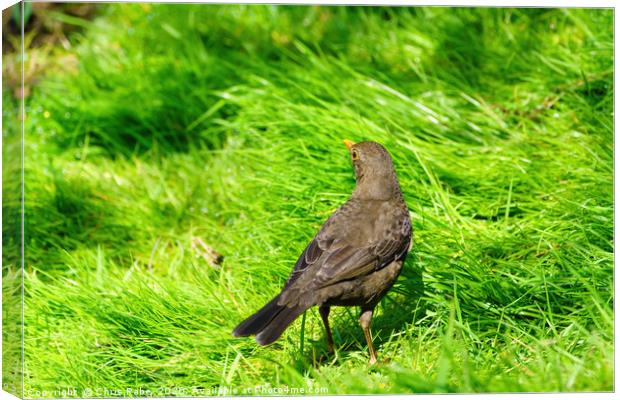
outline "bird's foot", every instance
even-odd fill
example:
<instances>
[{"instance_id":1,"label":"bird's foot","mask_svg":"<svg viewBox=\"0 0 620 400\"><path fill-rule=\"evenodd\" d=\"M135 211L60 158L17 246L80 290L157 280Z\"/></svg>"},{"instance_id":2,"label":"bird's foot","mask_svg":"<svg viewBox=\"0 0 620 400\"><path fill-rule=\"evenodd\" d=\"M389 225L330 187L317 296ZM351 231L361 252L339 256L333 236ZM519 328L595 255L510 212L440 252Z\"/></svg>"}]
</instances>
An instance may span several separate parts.
<instances>
[{"instance_id":1,"label":"bird's foot","mask_svg":"<svg viewBox=\"0 0 620 400\"><path fill-rule=\"evenodd\" d=\"M374 355L370 357L369 362L369 367L375 366L377 363L377 359Z\"/></svg>"},{"instance_id":2,"label":"bird's foot","mask_svg":"<svg viewBox=\"0 0 620 400\"><path fill-rule=\"evenodd\" d=\"M376 357L371 357L369 360L368 367L371 368L377 368L388 364L391 362L391 358L383 358L379 359Z\"/></svg>"}]
</instances>

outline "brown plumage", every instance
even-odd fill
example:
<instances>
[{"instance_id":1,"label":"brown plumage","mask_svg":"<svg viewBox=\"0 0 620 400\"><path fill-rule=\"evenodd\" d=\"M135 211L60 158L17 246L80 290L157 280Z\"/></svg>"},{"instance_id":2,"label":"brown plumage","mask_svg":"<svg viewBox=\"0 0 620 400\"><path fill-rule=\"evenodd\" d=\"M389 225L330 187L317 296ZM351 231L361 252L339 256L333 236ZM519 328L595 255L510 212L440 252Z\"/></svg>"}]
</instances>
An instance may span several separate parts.
<instances>
[{"instance_id":1,"label":"brown plumage","mask_svg":"<svg viewBox=\"0 0 620 400\"><path fill-rule=\"evenodd\" d=\"M233 332L234 336L256 335L256 341L262 345L270 344L279 338L284 330L302 313L308 308L317 305L326 329L328 348L333 351L333 341L328 319L330 306L361 306L360 323L366 338L370 354L370 364L377 362L370 332L370 324L375 306L392 286L399 274L410 245L412 232L409 212L401 192L390 155L384 147L374 142L362 142L357 144L344 140L350 152L356 176L356 187L348 201L335 211L302 253L282 291L261 309L237 326Z\"/></svg>"}]
</instances>

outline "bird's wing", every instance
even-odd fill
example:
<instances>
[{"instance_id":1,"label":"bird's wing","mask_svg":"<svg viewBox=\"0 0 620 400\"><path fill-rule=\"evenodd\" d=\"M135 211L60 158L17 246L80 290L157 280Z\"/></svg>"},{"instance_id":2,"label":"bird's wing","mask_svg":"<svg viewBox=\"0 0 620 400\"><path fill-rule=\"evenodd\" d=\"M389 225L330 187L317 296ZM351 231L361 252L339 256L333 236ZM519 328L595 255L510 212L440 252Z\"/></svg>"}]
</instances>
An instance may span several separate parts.
<instances>
[{"instance_id":1,"label":"bird's wing","mask_svg":"<svg viewBox=\"0 0 620 400\"><path fill-rule=\"evenodd\" d=\"M391 223L385 225L370 242L362 246L348 245L330 252L323 262L321 267L316 273L312 287L318 289L343 281L366 275L384 267L393 261L401 258L408 248L411 234L411 227L408 215L403 215L392 219Z\"/></svg>"},{"instance_id":2,"label":"bird's wing","mask_svg":"<svg viewBox=\"0 0 620 400\"><path fill-rule=\"evenodd\" d=\"M333 243L335 236L333 227L334 221L338 219L338 215L340 215L342 207L333 212L335 213L327 220L313 239L307 246L298 259L286 283L284 290L291 286L303 273L310 266L314 265L319 258L323 255L325 251L329 249Z\"/></svg>"},{"instance_id":3,"label":"bird's wing","mask_svg":"<svg viewBox=\"0 0 620 400\"><path fill-rule=\"evenodd\" d=\"M384 227L384 231L378 232L367 240L362 242L352 239L355 235L349 231L352 225L345 222L359 217L359 207L350 203L346 203L337 210L324 225L316 236L309 244L299 258L285 287L284 291L298 287L307 290L316 290L339 282L368 274L383 267L393 260L401 257L408 248L411 229L408 214L401 217L391 218L392 222Z\"/></svg>"},{"instance_id":4,"label":"bird's wing","mask_svg":"<svg viewBox=\"0 0 620 400\"><path fill-rule=\"evenodd\" d=\"M389 263L395 259L400 259L408 250L410 245L412 230L411 221L409 217L408 210L403 210L404 212L392 221L392 222L384 232L382 239L373 246L372 251L381 261L384 265Z\"/></svg>"}]
</instances>

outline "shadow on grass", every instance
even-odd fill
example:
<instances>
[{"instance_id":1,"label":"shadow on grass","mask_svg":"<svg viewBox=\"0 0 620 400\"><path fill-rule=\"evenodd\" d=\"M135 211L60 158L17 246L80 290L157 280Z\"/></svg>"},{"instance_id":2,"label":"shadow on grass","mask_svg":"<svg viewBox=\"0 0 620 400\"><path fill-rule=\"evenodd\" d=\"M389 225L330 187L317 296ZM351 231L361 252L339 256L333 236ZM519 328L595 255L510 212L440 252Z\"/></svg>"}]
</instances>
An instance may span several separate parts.
<instances>
[{"instance_id":1,"label":"shadow on grass","mask_svg":"<svg viewBox=\"0 0 620 400\"><path fill-rule=\"evenodd\" d=\"M26 245L29 250L26 254L27 261L33 263L43 260L46 269L65 268L64 253L81 247L96 247L103 244L107 247L117 249L113 255L127 257L132 243L139 239L131 222L122 212L111 206L109 197L102 188L98 188L88 179L80 176L76 177L66 176L56 170L51 184L53 189L48 193L34 187L38 182L29 185L27 189L29 196L26 206Z\"/></svg>"}]
</instances>

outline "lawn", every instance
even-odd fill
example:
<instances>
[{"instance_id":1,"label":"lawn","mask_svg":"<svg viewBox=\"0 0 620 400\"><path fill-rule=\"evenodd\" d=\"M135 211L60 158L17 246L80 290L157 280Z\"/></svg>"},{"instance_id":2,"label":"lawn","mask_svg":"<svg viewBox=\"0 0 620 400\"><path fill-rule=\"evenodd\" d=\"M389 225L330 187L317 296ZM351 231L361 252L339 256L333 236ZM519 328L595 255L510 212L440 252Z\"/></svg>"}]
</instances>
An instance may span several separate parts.
<instances>
[{"instance_id":1,"label":"lawn","mask_svg":"<svg viewBox=\"0 0 620 400\"><path fill-rule=\"evenodd\" d=\"M46 73L33 83L26 99L25 147L24 396L29 397L113 396L241 394L305 394L545 391L613 391L613 11L604 9L524 9L167 5L143 4L104 4L94 20L54 12L52 18L78 28L46 55ZM296 259L323 222L351 194L355 181L343 139L379 141L391 152L412 219L415 243L396 285L378 307L372 330L381 363L371 368L356 309L336 308L331 313L337 353L328 355L318 309L310 309L272 346L260 347L250 338L232 338L231 329L280 291ZM4 83L3 203L4 381L19 384L19 231L19 102Z\"/></svg>"}]
</instances>

